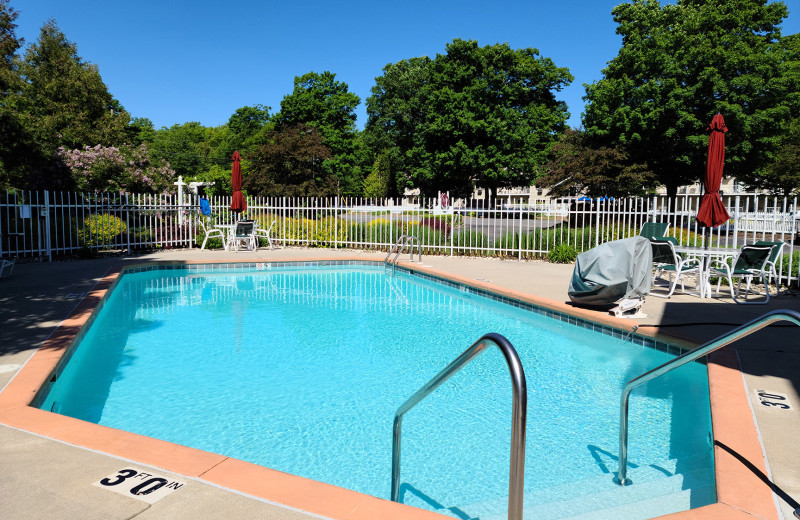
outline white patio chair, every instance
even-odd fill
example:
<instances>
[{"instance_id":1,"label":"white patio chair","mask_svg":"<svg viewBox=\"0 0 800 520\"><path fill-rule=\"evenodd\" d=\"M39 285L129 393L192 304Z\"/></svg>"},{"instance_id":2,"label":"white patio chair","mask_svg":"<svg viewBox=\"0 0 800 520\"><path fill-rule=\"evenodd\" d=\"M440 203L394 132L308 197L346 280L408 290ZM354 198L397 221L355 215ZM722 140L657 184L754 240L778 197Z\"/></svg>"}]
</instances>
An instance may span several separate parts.
<instances>
[{"instance_id":1,"label":"white patio chair","mask_svg":"<svg viewBox=\"0 0 800 520\"><path fill-rule=\"evenodd\" d=\"M228 243L223 230L219 228L210 227L210 220L207 224L207 217L201 216L198 221L205 235L203 242L201 246L201 250L203 250L209 238L219 238L221 239L224 250L228 251Z\"/></svg>"},{"instance_id":2,"label":"white patio chair","mask_svg":"<svg viewBox=\"0 0 800 520\"><path fill-rule=\"evenodd\" d=\"M0 259L0 277L6 276L10 276L13 270L16 261L16 257L10 260ZM7 268L8 272L4 274Z\"/></svg>"},{"instance_id":3,"label":"white patio chair","mask_svg":"<svg viewBox=\"0 0 800 520\"><path fill-rule=\"evenodd\" d=\"M274 249L274 243L270 233L277 221L273 220L267 228L263 228L259 227L256 230L256 238L261 237L265 238L270 249Z\"/></svg>"}]
</instances>

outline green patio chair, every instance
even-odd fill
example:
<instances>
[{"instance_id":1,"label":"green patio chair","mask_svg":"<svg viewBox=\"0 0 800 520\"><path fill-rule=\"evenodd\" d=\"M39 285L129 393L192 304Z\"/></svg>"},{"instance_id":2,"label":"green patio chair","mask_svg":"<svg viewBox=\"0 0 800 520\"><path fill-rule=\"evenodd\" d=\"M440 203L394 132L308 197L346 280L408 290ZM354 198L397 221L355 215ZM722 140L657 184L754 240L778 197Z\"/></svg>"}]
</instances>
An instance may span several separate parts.
<instances>
[{"instance_id":1,"label":"green patio chair","mask_svg":"<svg viewBox=\"0 0 800 520\"><path fill-rule=\"evenodd\" d=\"M732 299L738 304L765 304L769 301L770 295L769 289L767 284L769 267L768 263L773 247L766 246L744 245L734 261L732 266L725 262L717 261L711 266L710 274L721 277L717 285L717 292L719 293L721 278L725 278L729 286ZM765 285L765 292L761 293L751 288L753 279L759 277ZM750 292L754 294L766 296L763 301L747 301L747 296ZM742 281L747 282L743 299L741 296L741 288ZM739 279L735 292L733 278Z\"/></svg>"},{"instance_id":2,"label":"green patio chair","mask_svg":"<svg viewBox=\"0 0 800 520\"><path fill-rule=\"evenodd\" d=\"M651 292L652 296L668 298L673 294L679 281L681 284L681 291L685 293L684 281L686 276L691 274L699 277L702 276L700 259L694 258L683 258L675 251L674 247L677 243L677 239L673 237L665 237L658 239L651 239L651 245L655 270L653 281L653 285L656 285L657 279L666 273L670 276L667 294L662 294Z\"/></svg>"},{"instance_id":3,"label":"green patio chair","mask_svg":"<svg viewBox=\"0 0 800 520\"><path fill-rule=\"evenodd\" d=\"M647 222L643 224L643 225L638 236L642 236L651 240L655 238L659 239L667 234L670 224L665 222Z\"/></svg>"},{"instance_id":4,"label":"green patio chair","mask_svg":"<svg viewBox=\"0 0 800 520\"><path fill-rule=\"evenodd\" d=\"M781 262L783 254L783 250L784 242L780 241L756 241L754 245L757 246L768 246L772 248L769 258L767 262L769 280L765 282L771 285L773 282L773 277L776 288L775 296L778 296L780 292L780 281L777 270L777 264Z\"/></svg>"}]
</instances>

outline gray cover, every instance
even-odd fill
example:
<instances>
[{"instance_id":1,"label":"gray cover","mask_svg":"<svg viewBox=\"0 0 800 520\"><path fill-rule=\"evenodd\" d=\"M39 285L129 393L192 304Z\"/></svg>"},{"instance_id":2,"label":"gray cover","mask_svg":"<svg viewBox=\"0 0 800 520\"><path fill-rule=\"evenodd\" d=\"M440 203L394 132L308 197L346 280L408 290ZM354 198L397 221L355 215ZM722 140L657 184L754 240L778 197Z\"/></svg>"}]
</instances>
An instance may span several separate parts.
<instances>
[{"instance_id":1,"label":"gray cover","mask_svg":"<svg viewBox=\"0 0 800 520\"><path fill-rule=\"evenodd\" d=\"M652 271L652 249L648 238L637 236L631 238L608 242L578 255L568 292L571 302L582 305L604 305L611 304L623 298L643 298L650 292Z\"/></svg>"}]
</instances>

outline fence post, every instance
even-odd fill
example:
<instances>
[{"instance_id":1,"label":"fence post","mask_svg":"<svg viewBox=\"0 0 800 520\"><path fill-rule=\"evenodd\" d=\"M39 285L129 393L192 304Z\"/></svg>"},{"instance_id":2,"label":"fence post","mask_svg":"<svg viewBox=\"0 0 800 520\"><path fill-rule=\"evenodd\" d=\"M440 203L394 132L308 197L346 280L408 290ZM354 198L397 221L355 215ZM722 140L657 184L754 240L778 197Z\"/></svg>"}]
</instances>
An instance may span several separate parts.
<instances>
[{"instance_id":1,"label":"fence post","mask_svg":"<svg viewBox=\"0 0 800 520\"><path fill-rule=\"evenodd\" d=\"M50 229L50 214L49 191L44 191L44 229L45 243L48 260L48 262L52 262L52 251Z\"/></svg>"},{"instance_id":2,"label":"fence post","mask_svg":"<svg viewBox=\"0 0 800 520\"><path fill-rule=\"evenodd\" d=\"M740 218L740 197L741 196L737 195L734 200L734 206L733 211L734 211L733 242L733 246L736 250L739 247L738 244L739 224Z\"/></svg>"},{"instance_id":3,"label":"fence post","mask_svg":"<svg viewBox=\"0 0 800 520\"><path fill-rule=\"evenodd\" d=\"M124 205L126 228L126 238L127 254L130 255L132 254L131 239L130 213L129 195L126 191Z\"/></svg>"},{"instance_id":4,"label":"fence post","mask_svg":"<svg viewBox=\"0 0 800 520\"><path fill-rule=\"evenodd\" d=\"M452 207L452 201L450 201L448 196L448 203L451 204L449 208L451 212L450 223L450 257L454 256L454 245L455 223L455 212ZM412 258L413 256L413 244L412 246Z\"/></svg>"},{"instance_id":5,"label":"fence post","mask_svg":"<svg viewBox=\"0 0 800 520\"><path fill-rule=\"evenodd\" d=\"M338 249L339 242L338 237L338 226L339 196L337 195L334 199L333 217L334 223L334 239L333 241L334 245L334 249Z\"/></svg>"},{"instance_id":6,"label":"fence post","mask_svg":"<svg viewBox=\"0 0 800 520\"><path fill-rule=\"evenodd\" d=\"M519 227L519 240L518 255L518 259L520 262L522 258L523 240L523 235L522 231L523 225L522 226L523 216L522 205L520 202L519 213L519 220L520 218Z\"/></svg>"},{"instance_id":7,"label":"fence post","mask_svg":"<svg viewBox=\"0 0 800 520\"><path fill-rule=\"evenodd\" d=\"M596 204L591 204L591 206L595 208L595 241L592 247L597 247L600 243L600 204L598 200Z\"/></svg>"}]
</instances>

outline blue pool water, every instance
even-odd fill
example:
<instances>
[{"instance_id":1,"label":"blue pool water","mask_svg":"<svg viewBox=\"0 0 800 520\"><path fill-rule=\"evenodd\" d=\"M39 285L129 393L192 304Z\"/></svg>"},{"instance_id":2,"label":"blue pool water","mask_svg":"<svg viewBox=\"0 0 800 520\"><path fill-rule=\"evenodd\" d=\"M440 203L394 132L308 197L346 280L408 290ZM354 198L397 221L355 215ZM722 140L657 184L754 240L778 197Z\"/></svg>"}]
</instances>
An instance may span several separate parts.
<instances>
[{"instance_id":1,"label":"blue pool water","mask_svg":"<svg viewBox=\"0 0 800 520\"><path fill-rule=\"evenodd\" d=\"M611 482L616 465L620 392L625 382L673 357L668 354L406 273L386 275L382 267L322 267L214 270L210 269L155 270L124 274L41 403L42 409L236 458L388 499L390 491L392 420L395 409L447 364L488 331L505 335L517 349L527 375L528 405L525 488L527 511L539 511L529 518L558 518L577 514L593 499L598 510L626 502L671 503L639 514L641 518L714 502L707 378L705 366L693 362L633 392L630 408L630 488L620 488ZM511 395L508 370L498 350L491 348L405 416L403 433L402 501L462 518L503 516L508 489ZM581 492L587 495L579 504L564 504Z\"/></svg>"}]
</instances>

